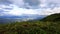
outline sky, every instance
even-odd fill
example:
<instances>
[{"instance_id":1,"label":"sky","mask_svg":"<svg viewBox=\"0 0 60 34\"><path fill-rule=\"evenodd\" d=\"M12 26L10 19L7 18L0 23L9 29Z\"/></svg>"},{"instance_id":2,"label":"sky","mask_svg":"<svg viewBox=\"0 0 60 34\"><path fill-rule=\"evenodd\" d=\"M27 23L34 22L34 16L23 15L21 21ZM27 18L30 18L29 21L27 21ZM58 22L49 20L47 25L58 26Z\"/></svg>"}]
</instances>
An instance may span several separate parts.
<instances>
[{"instance_id":1,"label":"sky","mask_svg":"<svg viewBox=\"0 0 60 34\"><path fill-rule=\"evenodd\" d=\"M4 16L7 15L5 16L11 15L16 16L20 16L24 14L30 14L34 15L32 14L43 15L50 15L56 13L60 13L60 0L0 0L0 16Z\"/></svg>"}]
</instances>

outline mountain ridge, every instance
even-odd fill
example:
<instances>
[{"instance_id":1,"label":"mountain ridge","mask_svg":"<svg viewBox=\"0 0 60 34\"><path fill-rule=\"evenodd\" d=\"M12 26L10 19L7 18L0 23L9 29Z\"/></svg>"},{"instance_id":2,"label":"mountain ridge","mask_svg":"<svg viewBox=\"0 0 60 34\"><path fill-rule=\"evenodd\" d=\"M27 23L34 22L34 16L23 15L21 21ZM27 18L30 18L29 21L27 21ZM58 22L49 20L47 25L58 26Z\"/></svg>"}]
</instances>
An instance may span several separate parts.
<instances>
[{"instance_id":1,"label":"mountain ridge","mask_svg":"<svg viewBox=\"0 0 60 34\"><path fill-rule=\"evenodd\" d=\"M56 22L60 21L60 13L57 13L50 15L42 19L41 21L49 21Z\"/></svg>"}]
</instances>

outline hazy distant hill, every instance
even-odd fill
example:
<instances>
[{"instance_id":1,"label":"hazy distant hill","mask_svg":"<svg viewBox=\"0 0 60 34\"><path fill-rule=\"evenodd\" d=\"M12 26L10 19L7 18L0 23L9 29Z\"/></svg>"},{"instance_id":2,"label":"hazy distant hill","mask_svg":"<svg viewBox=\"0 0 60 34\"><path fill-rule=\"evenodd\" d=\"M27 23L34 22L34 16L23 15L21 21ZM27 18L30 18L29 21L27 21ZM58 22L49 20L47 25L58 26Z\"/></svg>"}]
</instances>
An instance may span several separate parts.
<instances>
[{"instance_id":1,"label":"hazy distant hill","mask_svg":"<svg viewBox=\"0 0 60 34\"><path fill-rule=\"evenodd\" d=\"M43 15L30 15L32 14L28 15L24 14L25 15L17 16L9 16L11 15L5 16L0 16L0 23L4 23L9 22L7 23L11 22L15 22L18 21L19 22L23 21L34 20L41 19L47 16Z\"/></svg>"},{"instance_id":2,"label":"hazy distant hill","mask_svg":"<svg viewBox=\"0 0 60 34\"><path fill-rule=\"evenodd\" d=\"M60 13L55 13L57 14L53 14L48 16L41 20L44 21L51 21L55 22L60 21Z\"/></svg>"}]
</instances>

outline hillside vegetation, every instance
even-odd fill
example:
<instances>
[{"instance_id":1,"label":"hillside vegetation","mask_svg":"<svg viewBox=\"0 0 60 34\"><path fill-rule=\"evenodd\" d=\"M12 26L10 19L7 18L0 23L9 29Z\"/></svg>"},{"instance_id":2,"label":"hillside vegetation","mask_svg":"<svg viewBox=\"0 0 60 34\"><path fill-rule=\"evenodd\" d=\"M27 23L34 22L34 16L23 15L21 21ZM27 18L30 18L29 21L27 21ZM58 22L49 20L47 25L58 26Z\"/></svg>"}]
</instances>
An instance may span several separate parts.
<instances>
[{"instance_id":1,"label":"hillside vegetation","mask_svg":"<svg viewBox=\"0 0 60 34\"><path fill-rule=\"evenodd\" d=\"M55 13L57 14L53 14L48 16L41 20L42 21L51 21L56 22L60 21L60 13Z\"/></svg>"},{"instance_id":2,"label":"hillside vegetation","mask_svg":"<svg viewBox=\"0 0 60 34\"><path fill-rule=\"evenodd\" d=\"M60 22L59 19L56 18L60 18L59 16L59 14L53 14L53 15L51 15L43 19L43 20L40 21L40 20L36 20L37 21L15 22L15 23L0 24L0 34L60 34ZM54 21L56 21L55 23ZM58 20L56 21L56 20ZM56 19L56 20L55 20ZM52 21L53 20L53 21ZM44 22L45 21L45 22ZM50 21L51 21L51 22ZM58 22L57 22L58 21Z\"/></svg>"}]
</instances>

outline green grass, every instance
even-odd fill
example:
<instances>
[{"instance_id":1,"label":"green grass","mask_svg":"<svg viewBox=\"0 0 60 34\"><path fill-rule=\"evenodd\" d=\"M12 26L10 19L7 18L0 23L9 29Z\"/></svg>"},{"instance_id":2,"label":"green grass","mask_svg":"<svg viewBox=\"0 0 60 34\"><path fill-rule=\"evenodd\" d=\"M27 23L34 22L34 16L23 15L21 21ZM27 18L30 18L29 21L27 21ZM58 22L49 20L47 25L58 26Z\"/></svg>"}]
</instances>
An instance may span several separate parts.
<instances>
[{"instance_id":1,"label":"green grass","mask_svg":"<svg viewBox=\"0 0 60 34\"><path fill-rule=\"evenodd\" d=\"M56 22L60 22L60 13L55 13L57 14L53 14L46 17L40 20L43 21L48 21L52 22L50 21Z\"/></svg>"},{"instance_id":2,"label":"green grass","mask_svg":"<svg viewBox=\"0 0 60 34\"><path fill-rule=\"evenodd\" d=\"M29 21L25 22L18 22L7 24L0 24L0 34L60 34L60 22L46 22L38 21L34 21L30 22L32 21Z\"/></svg>"}]
</instances>

